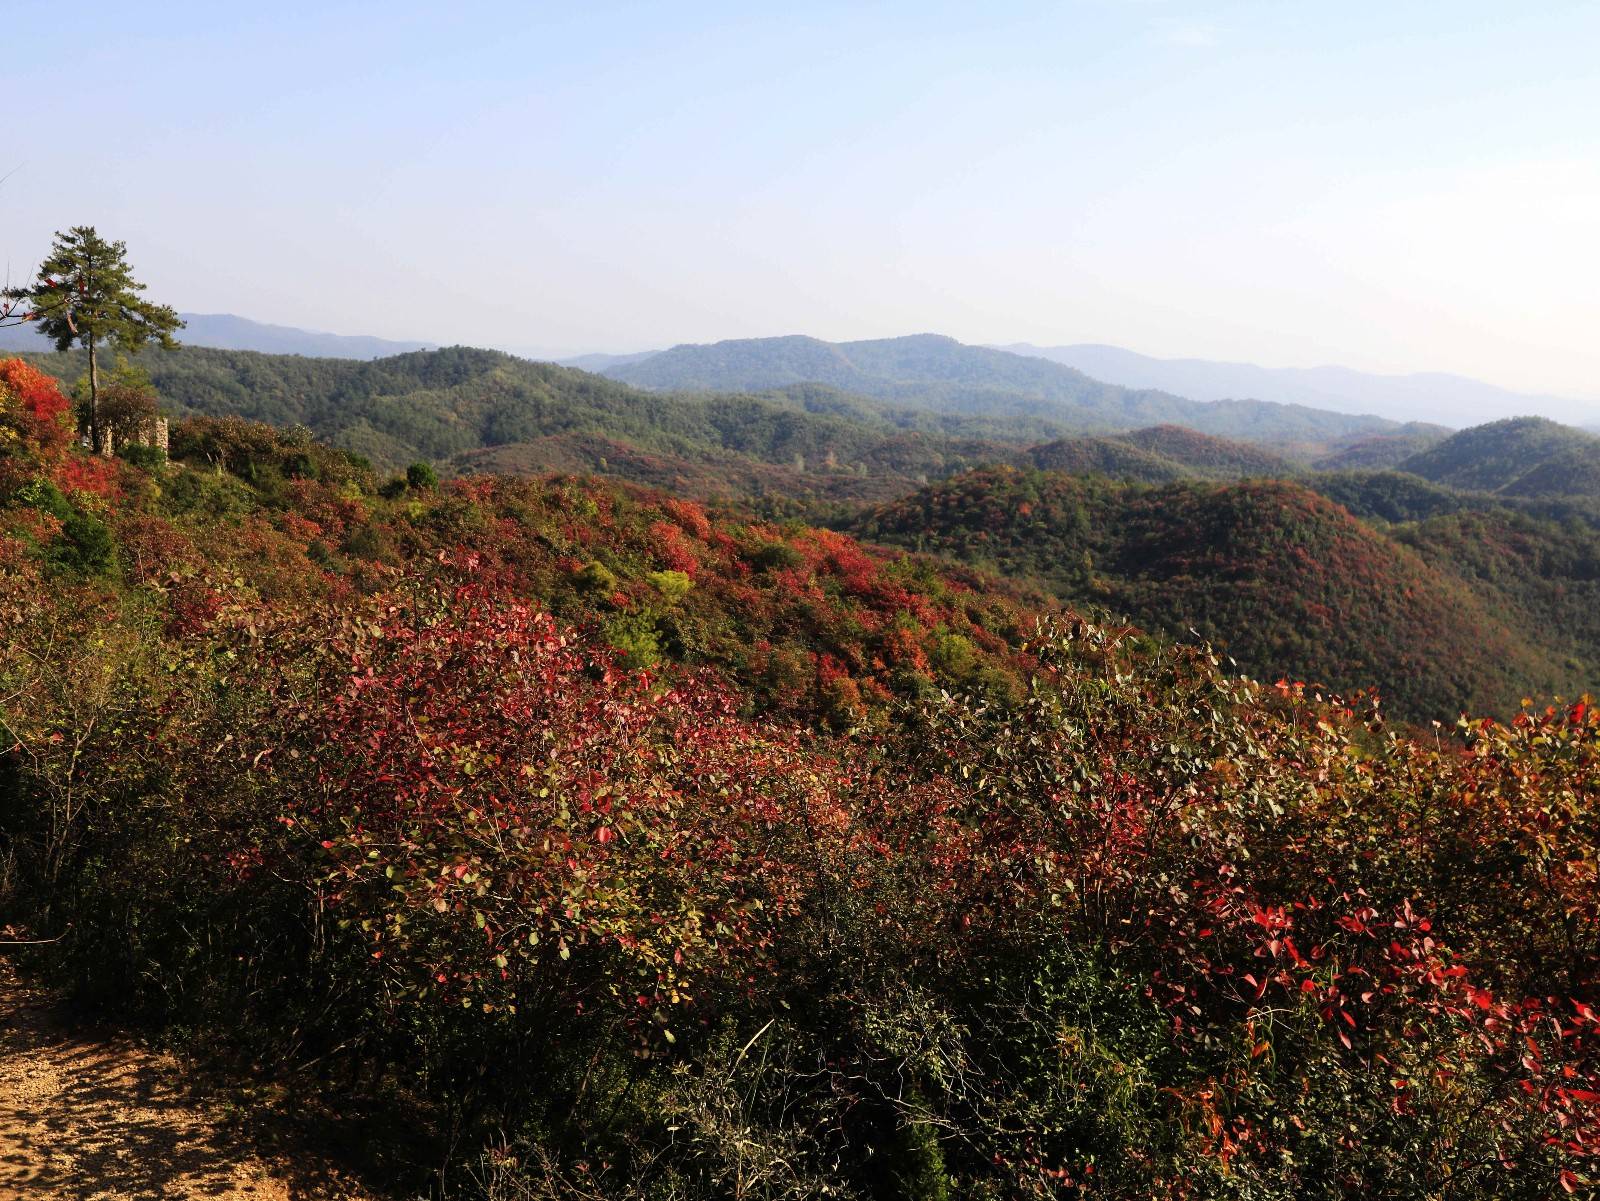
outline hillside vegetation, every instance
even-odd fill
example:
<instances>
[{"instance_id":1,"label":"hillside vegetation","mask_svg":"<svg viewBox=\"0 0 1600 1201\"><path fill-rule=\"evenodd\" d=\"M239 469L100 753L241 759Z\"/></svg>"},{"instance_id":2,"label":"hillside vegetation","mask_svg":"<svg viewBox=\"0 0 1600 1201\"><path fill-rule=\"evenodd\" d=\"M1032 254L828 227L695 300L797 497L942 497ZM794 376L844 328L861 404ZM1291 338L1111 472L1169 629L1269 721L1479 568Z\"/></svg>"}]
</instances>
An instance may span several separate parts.
<instances>
[{"instance_id":1,"label":"hillside vegetation","mask_svg":"<svg viewBox=\"0 0 1600 1201\"><path fill-rule=\"evenodd\" d=\"M755 395L671 397L642 392L593 374L489 351L458 348L393 356L371 362L186 348L139 360L167 405L178 414L247 418L286 428L296 425L387 470L424 458L465 470L484 465L530 472L557 470L576 463L604 468L595 438L627 448L617 462L634 466L640 479L670 478L675 468L703 474L721 491L739 493L747 480L768 475L762 465L789 468L792 484L805 492L852 494L862 476L893 476L903 485L920 474L936 475L1005 455L997 438L1025 442L1048 435L1056 427L1024 421L1010 423L897 409L821 387L798 387ZM80 354L32 356L29 361L66 383L77 379L84 369Z\"/></svg>"},{"instance_id":2,"label":"hillside vegetation","mask_svg":"<svg viewBox=\"0 0 1600 1201\"><path fill-rule=\"evenodd\" d=\"M263 1086L345 1116L403 1196L438 1187L494 1198L723 1199L836 1197L862 1200L1443 1197L1524 1201L1592 1189L1600 1143L1600 715L1582 703L1455 725L1416 740L1372 710L1295 683L1251 684L1211 657L1060 611L976 573L798 524L778 526L610 481L481 479L380 481L346 452L236 419L191 419L174 432L172 464L140 446L124 461L90 458L70 444L65 401L48 378L15 361L0 369L0 904L39 937L30 963L89 1005L254 1070ZM1189 547L1146 506L1138 534L1181 595L1233 556L1401 589L1382 616L1431 623L1441 606L1415 553L1380 562L1371 535L1327 502L1284 483L1169 487L1199 540ZM1130 488L993 472L958 483L944 524L965 532L1137 503ZM1467 687L1483 660L1449 665ZM1241 574L1234 594L1265 601Z\"/></svg>"},{"instance_id":3,"label":"hillside vegetation","mask_svg":"<svg viewBox=\"0 0 1600 1201\"><path fill-rule=\"evenodd\" d=\"M1594 683L1600 643L1548 625L1548 602L1525 608L1526 596L1499 583L1514 574L1506 564L1492 572L1445 552L1418 553L1434 542L1433 526L1421 525L1404 541L1385 536L1306 487L1279 480L1221 486L1188 482L1149 488L1054 473L1019 472L1002 468L969 473L872 510L851 527L863 537L949 556L1044 584L1063 600L1096 605L1179 639L1191 631L1217 644L1251 673L1309 680L1339 691L1376 686L1393 712L1416 719L1455 718L1462 711L1511 713L1523 695L1562 691L1576 696ZM1541 572L1587 571L1583 555L1559 563L1530 556L1524 567L1543 589L1560 592L1563 578Z\"/></svg>"},{"instance_id":4,"label":"hillside vegetation","mask_svg":"<svg viewBox=\"0 0 1600 1201\"><path fill-rule=\"evenodd\" d=\"M168 407L178 414L243 417L286 428L296 424L388 471L420 459L436 461L451 473L535 473L588 470L704 497L785 497L817 502L875 501L906 493L923 481L992 462L1055 467L1150 481L1290 473L1288 461L1256 446L1167 425L1098 437L1059 437L1082 422L1051 410L1005 413L938 410L853 395L826 384L789 382L758 394L664 394L645 392L581 371L465 348L398 355L371 362L188 348L140 360ZM67 383L84 370L80 354L34 356L30 361Z\"/></svg>"},{"instance_id":5,"label":"hillside vegetation","mask_svg":"<svg viewBox=\"0 0 1600 1201\"><path fill-rule=\"evenodd\" d=\"M1428 450L1452 434L1442 427L1423 425L1406 425L1395 431L1359 437L1332 451L1316 458L1311 465L1316 470L1334 472L1352 470L1381 470L1394 468L1413 456Z\"/></svg>"},{"instance_id":6,"label":"hillside vegetation","mask_svg":"<svg viewBox=\"0 0 1600 1201\"><path fill-rule=\"evenodd\" d=\"M1056 470L1076 474L1093 474L1148 483L1166 482L1185 478L1222 479L1295 475L1298 470L1286 459L1254 445L1216 437L1174 425L1161 425L1114 435L1062 439L1030 448L1023 455L1009 457L1042 470Z\"/></svg>"},{"instance_id":7,"label":"hillside vegetation","mask_svg":"<svg viewBox=\"0 0 1600 1201\"><path fill-rule=\"evenodd\" d=\"M1400 470L1458 489L1527 498L1586 495L1600 497L1600 437L1541 418L1527 417L1495 422L1462 431L1398 464Z\"/></svg>"},{"instance_id":8,"label":"hillside vegetation","mask_svg":"<svg viewBox=\"0 0 1600 1201\"><path fill-rule=\"evenodd\" d=\"M611 377L654 390L740 391L815 381L857 394L940 411L1049 419L1077 432L1117 431L1168 423L1211 434L1297 448L1326 447L1349 437L1395 429L1394 421L1244 399L1203 403L1156 391L1127 389L1097 381L1070 367L1040 359L962 343L936 334L832 344L804 336L728 341L707 345L685 345L605 369Z\"/></svg>"}]
</instances>

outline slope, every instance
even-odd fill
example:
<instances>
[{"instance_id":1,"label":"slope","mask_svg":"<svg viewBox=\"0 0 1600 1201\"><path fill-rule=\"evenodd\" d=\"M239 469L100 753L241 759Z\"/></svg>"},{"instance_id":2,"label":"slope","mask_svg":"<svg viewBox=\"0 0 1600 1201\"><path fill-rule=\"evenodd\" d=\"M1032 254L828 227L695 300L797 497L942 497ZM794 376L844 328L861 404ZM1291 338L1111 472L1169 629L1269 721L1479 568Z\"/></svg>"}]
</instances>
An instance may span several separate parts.
<instances>
[{"instance_id":1,"label":"slope","mask_svg":"<svg viewBox=\"0 0 1600 1201\"><path fill-rule=\"evenodd\" d=\"M1561 651L1537 641L1534 616L1513 626L1460 580L1306 488L1282 481L1221 485L1186 482L1151 488L1062 475L994 469L961 476L873 510L851 527L862 537L946 555L1040 582L1066 601L1098 603L1153 630L1181 638L1192 630L1223 648L1253 674L1307 679L1343 691L1376 684L1393 712L1414 719L1454 717L1465 708L1509 712L1523 693L1579 688L1595 656L1574 668Z\"/></svg>"},{"instance_id":2,"label":"slope","mask_svg":"<svg viewBox=\"0 0 1600 1201\"><path fill-rule=\"evenodd\" d=\"M1472 427L1400 462L1398 469L1453 488L1526 497L1600 495L1600 437L1539 417L1521 417Z\"/></svg>"},{"instance_id":3,"label":"slope","mask_svg":"<svg viewBox=\"0 0 1600 1201\"><path fill-rule=\"evenodd\" d=\"M1114 435L1060 439L1029 448L1023 455L993 460L1076 474L1095 474L1147 483L1162 483L1186 478L1225 479L1260 476L1284 476L1296 474L1296 469L1285 459L1256 446L1207 435L1178 426L1162 425Z\"/></svg>"},{"instance_id":4,"label":"slope","mask_svg":"<svg viewBox=\"0 0 1600 1201\"><path fill-rule=\"evenodd\" d=\"M1120 436L1123 441L1181 464L1196 474L1221 478L1239 477L1283 476L1295 473L1295 468L1283 457L1246 442L1211 436L1181 426L1167 424L1136 430Z\"/></svg>"},{"instance_id":5,"label":"slope","mask_svg":"<svg viewBox=\"0 0 1600 1201\"><path fill-rule=\"evenodd\" d=\"M1262 687L1219 672L1214 657L1031 604L978 573L596 481L473 479L395 488L301 433L195 418L175 430L176 463L94 459L71 442L64 397L21 364L0 366L0 716L10 748L0 762L0 901L43 934L38 965L103 1013L230 1055L302 1112L353 1117L400 1195L641 1198L816 1197L1439 1197L1481 1201L1587 1194L1600 1135L1600 911L1595 822L1583 803L1600 771L1600 714L1581 704L1412 737L1294 687ZM207 1150L141 1116L143 1164L79 1162L49 1193L170 1195L160 1173ZM101 1149L98 1097L79 1107L29 1105L15 1120L63 1161ZM1198 498L1274 491L1188 485Z\"/></svg>"},{"instance_id":6,"label":"slope","mask_svg":"<svg viewBox=\"0 0 1600 1201\"><path fill-rule=\"evenodd\" d=\"M1592 688L1596 680L1593 670L1600 644L1600 526L1579 520L1552 520L1502 507L1464 509L1398 528L1393 536L1439 570L1462 579L1507 625L1538 632L1540 641L1562 660L1561 666L1573 678Z\"/></svg>"},{"instance_id":7,"label":"slope","mask_svg":"<svg viewBox=\"0 0 1600 1201\"><path fill-rule=\"evenodd\" d=\"M827 384L856 393L939 410L1044 417L1060 422L1064 433L1114 431L1165 423L1179 424L1211 434L1273 444L1328 444L1353 435L1392 429L1395 422L1250 400L1201 403L1158 391L1128 389L1101 382L1062 364L963 343L939 335L914 336L836 344L801 336L677 346L637 362L607 368L610 377L655 390L756 390L809 381Z\"/></svg>"},{"instance_id":8,"label":"slope","mask_svg":"<svg viewBox=\"0 0 1600 1201\"><path fill-rule=\"evenodd\" d=\"M1344 445L1314 461L1312 465L1316 470L1331 471L1356 470L1380 470L1394 467L1411 457L1428 450L1451 435L1448 430L1430 425L1411 424L1390 432L1352 439Z\"/></svg>"},{"instance_id":9,"label":"slope","mask_svg":"<svg viewBox=\"0 0 1600 1201\"><path fill-rule=\"evenodd\" d=\"M491 351L457 348L400 355L369 362L281 356L188 347L139 358L165 402L177 413L258 420L282 427L304 425L316 436L391 470L418 459L447 462L463 470L545 471L569 468L579 458L611 472L651 482L670 478L690 463L709 495L744 491L746 481L784 467L802 493L853 495L865 479L888 474L902 491L926 477L1006 456L988 441L995 436L1034 440L1041 427L916 412L811 386L762 395L681 397L645 393L600 376ZM32 355L29 360L61 380L75 380L83 370L82 355ZM615 444L627 453L585 452L579 446L598 438Z\"/></svg>"}]
</instances>

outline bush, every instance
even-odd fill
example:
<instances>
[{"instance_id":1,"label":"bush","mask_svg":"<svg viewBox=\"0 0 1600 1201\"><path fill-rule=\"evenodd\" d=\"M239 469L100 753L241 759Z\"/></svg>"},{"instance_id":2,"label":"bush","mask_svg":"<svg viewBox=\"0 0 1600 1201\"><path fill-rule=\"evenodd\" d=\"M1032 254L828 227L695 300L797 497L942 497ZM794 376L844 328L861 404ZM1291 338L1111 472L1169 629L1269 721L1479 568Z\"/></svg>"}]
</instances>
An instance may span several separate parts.
<instances>
[{"instance_id":1,"label":"bush","mask_svg":"<svg viewBox=\"0 0 1600 1201\"><path fill-rule=\"evenodd\" d=\"M19 503L51 515L60 522L60 532L44 549L44 560L59 570L84 574L99 574L109 569L115 560L115 540L110 529L102 519L86 511L72 501L54 484L47 480L35 480L19 490L15 497Z\"/></svg>"},{"instance_id":2,"label":"bush","mask_svg":"<svg viewBox=\"0 0 1600 1201\"><path fill-rule=\"evenodd\" d=\"M647 578L667 604L676 604L689 594L693 587L693 581L685 572L674 570L654 571L647 574Z\"/></svg>"},{"instance_id":3,"label":"bush","mask_svg":"<svg viewBox=\"0 0 1600 1201\"><path fill-rule=\"evenodd\" d=\"M619 583L617 576L608 568L598 561L592 561L582 567L574 573L573 580L580 591L597 596L609 596L616 591Z\"/></svg>"},{"instance_id":4,"label":"bush","mask_svg":"<svg viewBox=\"0 0 1600 1201\"><path fill-rule=\"evenodd\" d=\"M225 1046L343 1110L400 1097L407 1117L390 1142L451 1188L487 1142L503 1195L653 1201L1156 1199L1538 1198L1585 1191L1600 1133L1600 891L1596 887L1600 715L1582 704L1411 738L1342 703L1224 675L1212 657L1069 618L1032 624L1023 686L990 675L1016 626L929 563L896 566L893 599L876 609L749 573L737 538L710 530L692 596L673 571L631 577L628 597L600 558L642 573L651 511L634 493L494 480L388 506L305 482L284 488L288 512L232 476L185 470L162 493L107 501L135 578L43 579L27 538L48 542L88 513L55 486L35 481L14 494L0 576L0 874L12 882L6 918L73 935L42 950L84 1000ZM967 684L889 709L886 671L922 678L923 653ZM239 520L168 523L117 506L171 504L199 514L235 501ZM680 623L718 651L695 670L667 664ZM329 553L344 541L410 568L398 571ZM570 607L579 629L532 609L530 595Z\"/></svg>"},{"instance_id":5,"label":"bush","mask_svg":"<svg viewBox=\"0 0 1600 1201\"><path fill-rule=\"evenodd\" d=\"M661 639L653 618L649 614L636 613L617 617L605 625L605 636L607 643L618 652L620 664L626 669L637 671L655 666L660 661L662 650Z\"/></svg>"},{"instance_id":6,"label":"bush","mask_svg":"<svg viewBox=\"0 0 1600 1201\"><path fill-rule=\"evenodd\" d=\"M116 456L133 465L152 472L158 471L165 466L168 460L167 452L163 448L135 443L127 443L117 449Z\"/></svg>"},{"instance_id":7,"label":"bush","mask_svg":"<svg viewBox=\"0 0 1600 1201\"><path fill-rule=\"evenodd\" d=\"M109 527L99 517L75 508L63 524L61 535L48 551L47 557L54 564L67 570L89 574L106 572L115 561L115 541Z\"/></svg>"},{"instance_id":8,"label":"bush","mask_svg":"<svg viewBox=\"0 0 1600 1201\"><path fill-rule=\"evenodd\" d=\"M406 470L406 483L409 488L416 491L436 489L439 483L439 477L432 465L424 461L417 461L409 465Z\"/></svg>"},{"instance_id":9,"label":"bush","mask_svg":"<svg viewBox=\"0 0 1600 1201\"><path fill-rule=\"evenodd\" d=\"M805 562L805 557L798 549L784 542L770 542L762 545L750 556L750 561L758 568L765 571L792 570L802 567Z\"/></svg>"}]
</instances>

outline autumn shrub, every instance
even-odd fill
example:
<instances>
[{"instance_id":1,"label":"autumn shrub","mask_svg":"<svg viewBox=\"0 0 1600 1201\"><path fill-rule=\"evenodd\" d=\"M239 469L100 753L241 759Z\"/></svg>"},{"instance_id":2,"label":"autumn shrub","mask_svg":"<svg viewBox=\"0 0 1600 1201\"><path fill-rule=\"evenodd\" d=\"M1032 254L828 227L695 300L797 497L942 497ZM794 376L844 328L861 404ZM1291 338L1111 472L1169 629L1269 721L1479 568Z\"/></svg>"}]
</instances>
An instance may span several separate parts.
<instances>
[{"instance_id":1,"label":"autumn shrub","mask_svg":"<svg viewBox=\"0 0 1600 1201\"><path fill-rule=\"evenodd\" d=\"M720 1198L1533 1198L1592 1190L1600 1144L1600 712L1568 704L1416 737L1371 706L1236 678L1214 656L1060 614L1032 626L965 575L790 530L784 565L753 571L743 548L773 540L637 493L575 483L452 482L425 500L282 473L296 454L332 469L343 460L242 426L191 430L184 462L154 490L129 477L108 494L72 490L35 463L0 496L0 861L8 910L51 939L36 959L82 1001L361 1113L385 1098L406 1120L371 1134L422 1181L497 1197ZM96 572L63 571L51 551L78 512L106 516L119 552ZM659 565L651 529L666 514L697 543L695 575ZM254 487L224 464L261 461Z\"/></svg>"}]
</instances>

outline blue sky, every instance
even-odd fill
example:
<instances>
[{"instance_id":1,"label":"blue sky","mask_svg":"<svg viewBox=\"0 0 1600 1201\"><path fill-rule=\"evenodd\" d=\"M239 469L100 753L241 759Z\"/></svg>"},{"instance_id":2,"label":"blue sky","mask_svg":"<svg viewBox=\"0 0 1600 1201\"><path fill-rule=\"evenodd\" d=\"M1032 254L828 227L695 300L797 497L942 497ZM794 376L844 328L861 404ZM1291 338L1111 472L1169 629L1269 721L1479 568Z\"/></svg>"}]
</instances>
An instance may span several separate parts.
<instances>
[{"instance_id":1,"label":"blue sky","mask_svg":"<svg viewBox=\"0 0 1600 1201\"><path fill-rule=\"evenodd\" d=\"M189 311L225 311L306 327L567 353L798 332L838 339L937 330L971 341L1108 342L1159 355L1464 373L1517 387L1600 397L1600 4L1559 2L1183 3L1178 0L1064 0L1058 3L455 3L106 4L91 0L64 22L47 6L10 6L0 21L0 78L10 111L0 141L0 257L25 273L58 227L84 221L126 241L152 295Z\"/></svg>"}]
</instances>

